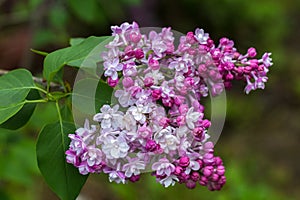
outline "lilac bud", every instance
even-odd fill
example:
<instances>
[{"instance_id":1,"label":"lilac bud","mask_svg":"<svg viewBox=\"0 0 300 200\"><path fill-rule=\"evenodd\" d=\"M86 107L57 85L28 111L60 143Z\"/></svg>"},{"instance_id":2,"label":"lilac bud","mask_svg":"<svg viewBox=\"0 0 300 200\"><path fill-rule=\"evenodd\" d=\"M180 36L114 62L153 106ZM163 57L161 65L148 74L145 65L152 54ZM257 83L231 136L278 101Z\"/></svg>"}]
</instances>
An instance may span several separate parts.
<instances>
[{"instance_id":1,"label":"lilac bud","mask_svg":"<svg viewBox=\"0 0 300 200\"><path fill-rule=\"evenodd\" d=\"M131 32L129 36L130 40L135 43L137 43L141 40L141 36L142 37L140 33L136 32Z\"/></svg>"},{"instance_id":2,"label":"lilac bud","mask_svg":"<svg viewBox=\"0 0 300 200\"><path fill-rule=\"evenodd\" d=\"M144 53L142 49L138 49L134 51L135 58L138 59L142 59L144 57Z\"/></svg>"},{"instance_id":3,"label":"lilac bud","mask_svg":"<svg viewBox=\"0 0 300 200\"><path fill-rule=\"evenodd\" d=\"M146 150L152 152L156 150L157 150L157 143L156 145L155 141L151 140L147 140L145 147Z\"/></svg>"},{"instance_id":4,"label":"lilac bud","mask_svg":"<svg viewBox=\"0 0 300 200\"><path fill-rule=\"evenodd\" d=\"M190 77L187 77L184 81L184 85L189 88L193 86L194 86L195 82L194 83L194 78Z\"/></svg>"},{"instance_id":5,"label":"lilac bud","mask_svg":"<svg viewBox=\"0 0 300 200\"><path fill-rule=\"evenodd\" d=\"M159 61L152 58L150 58L148 62L149 66L152 70L155 70L159 69L160 65L159 67Z\"/></svg>"},{"instance_id":6,"label":"lilac bud","mask_svg":"<svg viewBox=\"0 0 300 200\"><path fill-rule=\"evenodd\" d=\"M185 167L189 166L190 162L190 161L189 157L185 156L181 157L179 160L179 164L181 167Z\"/></svg>"},{"instance_id":7,"label":"lilac bud","mask_svg":"<svg viewBox=\"0 0 300 200\"><path fill-rule=\"evenodd\" d=\"M255 57L257 54L256 49L252 47L248 49L247 53L249 57Z\"/></svg>"},{"instance_id":8,"label":"lilac bud","mask_svg":"<svg viewBox=\"0 0 300 200\"><path fill-rule=\"evenodd\" d=\"M139 181L140 177L140 175L133 175L128 179L132 182L136 182Z\"/></svg>"},{"instance_id":9,"label":"lilac bud","mask_svg":"<svg viewBox=\"0 0 300 200\"><path fill-rule=\"evenodd\" d=\"M172 107L172 106L174 102L172 98L168 97L169 98L163 98L162 101L163 105L167 107Z\"/></svg>"},{"instance_id":10,"label":"lilac bud","mask_svg":"<svg viewBox=\"0 0 300 200\"><path fill-rule=\"evenodd\" d=\"M132 78L129 77L125 77L122 81L122 83L124 87L124 88L128 88L134 85L134 83L132 79Z\"/></svg>"},{"instance_id":11,"label":"lilac bud","mask_svg":"<svg viewBox=\"0 0 300 200\"><path fill-rule=\"evenodd\" d=\"M162 117L159 121L159 125L165 128L166 127L169 125L170 121L170 119L166 117Z\"/></svg>"},{"instance_id":12,"label":"lilac bud","mask_svg":"<svg viewBox=\"0 0 300 200\"><path fill-rule=\"evenodd\" d=\"M227 79L225 80L233 80L234 78L234 76L230 73L228 73L225 78Z\"/></svg>"},{"instance_id":13,"label":"lilac bud","mask_svg":"<svg viewBox=\"0 0 300 200\"><path fill-rule=\"evenodd\" d=\"M205 186L207 185L208 181L207 177L203 176L201 176L199 182L200 185Z\"/></svg>"},{"instance_id":14,"label":"lilac bud","mask_svg":"<svg viewBox=\"0 0 300 200\"><path fill-rule=\"evenodd\" d=\"M213 167L211 166L207 166L203 168L202 172L204 176L209 177L211 176L213 171Z\"/></svg>"},{"instance_id":15,"label":"lilac bud","mask_svg":"<svg viewBox=\"0 0 300 200\"><path fill-rule=\"evenodd\" d=\"M193 171L190 177L192 180L196 182L199 181L200 177L200 174L199 173L194 171L194 173Z\"/></svg>"},{"instance_id":16,"label":"lilac bud","mask_svg":"<svg viewBox=\"0 0 300 200\"><path fill-rule=\"evenodd\" d=\"M202 122L202 126L207 129L208 128L211 126L211 122L207 119L204 119Z\"/></svg>"},{"instance_id":17,"label":"lilac bud","mask_svg":"<svg viewBox=\"0 0 300 200\"><path fill-rule=\"evenodd\" d=\"M193 32L188 32L186 36L186 39L188 43L193 44L197 41L196 40Z\"/></svg>"},{"instance_id":18,"label":"lilac bud","mask_svg":"<svg viewBox=\"0 0 300 200\"><path fill-rule=\"evenodd\" d=\"M201 127L195 127L197 128L193 129L193 134L194 136L197 141L202 141L204 138L204 129Z\"/></svg>"},{"instance_id":19,"label":"lilac bud","mask_svg":"<svg viewBox=\"0 0 300 200\"><path fill-rule=\"evenodd\" d=\"M111 87L115 87L118 83L118 78L115 80L114 80L110 77L108 77L107 80L108 85Z\"/></svg>"},{"instance_id":20,"label":"lilac bud","mask_svg":"<svg viewBox=\"0 0 300 200\"><path fill-rule=\"evenodd\" d=\"M218 166L216 170L216 171L219 176L223 176L225 173L225 167L223 166Z\"/></svg>"},{"instance_id":21,"label":"lilac bud","mask_svg":"<svg viewBox=\"0 0 300 200\"><path fill-rule=\"evenodd\" d=\"M207 68L205 64L200 64L198 68L198 72L199 72L202 77L205 72L206 74Z\"/></svg>"},{"instance_id":22,"label":"lilac bud","mask_svg":"<svg viewBox=\"0 0 300 200\"><path fill-rule=\"evenodd\" d=\"M152 96L154 100L157 100L161 98L162 91L157 89L153 90L152 91Z\"/></svg>"},{"instance_id":23,"label":"lilac bud","mask_svg":"<svg viewBox=\"0 0 300 200\"><path fill-rule=\"evenodd\" d=\"M216 49L211 50L211 52L210 52L212 56L213 59L219 59L221 55L221 53L220 49L216 48Z\"/></svg>"},{"instance_id":24,"label":"lilac bud","mask_svg":"<svg viewBox=\"0 0 300 200\"><path fill-rule=\"evenodd\" d=\"M184 102L184 97L180 96L179 96L178 95L174 97L174 103L179 106Z\"/></svg>"},{"instance_id":25,"label":"lilac bud","mask_svg":"<svg viewBox=\"0 0 300 200\"><path fill-rule=\"evenodd\" d=\"M185 125L185 116L180 115L180 117L179 115L176 119L176 122L178 125L179 126Z\"/></svg>"},{"instance_id":26,"label":"lilac bud","mask_svg":"<svg viewBox=\"0 0 300 200\"><path fill-rule=\"evenodd\" d=\"M147 77L144 79L144 83L146 87L149 87L153 85L154 83L154 79L151 77Z\"/></svg>"},{"instance_id":27,"label":"lilac bud","mask_svg":"<svg viewBox=\"0 0 300 200\"><path fill-rule=\"evenodd\" d=\"M179 106L179 111L181 115L185 115L187 112L189 108L187 104L183 104Z\"/></svg>"},{"instance_id":28,"label":"lilac bud","mask_svg":"<svg viewBox=\"0 0 300 200\"><path fill-rule=\"evenodd\" d=\"M223 165L223 162L221 158L219 157L214 157L214 159L215 165L219 165L217 166Z\"/></svg>"},{"instance_id":29,"label":"lilac bud","mask_svg":"<svg viewBox=\"0 0 300 200\"><path fill-rule=\"evenodd\" d=\"M229 41L229 39L224 37L222 38L221 38L219 42L220 42L221 45L228 45Z\"/></svg>"},{"instance_id":30,"label":"lilac bud","mask_svg":"<svg viewBox=\"0 0 300 200\"><path fill-rule=\"evenodd\" d=\"M188 180L190 177L190 175L185 173L186 172L182 172L180 176L184 181Z\"/></svg>"},{"instance_id":31,"label":"lilac bud","mask_svg":"<svg viewBox=\"0 0 300 200\"><path fill-rule=\"evenodd\" d=\"M199 160L195 160L199 163L200 169L202 168L204 164L202 160L198 159Z\"/></svg>"},{"instance_id":32,"label":"lilac bud","mask_svg":"<svg viewBox=\"0 0 300 200\"><path fill-rule=\"evenodd\" d=\"M213 182L214 181L215 182L219 180L219 175L217 174L213 174L211 178Z\"/></svg>"},{"instance_id":33,"label":"lilac bud","mask_svg":"<svg viewBox=\"0 0 300 200\"><path fill-rule=\"evenodd\" d=\"M249 59L250 67L253 69L257 69L258 67L258 60L256 59L251 59L250 61Z\"/></svg>"},{"instance_id":34,"label":"lilac bud","mask_svg":"<svg viewBox=\"0 0 300 200\"><path fill-rule=\"evenodd\" d=\"M186 187L189 189L194 189L196 186L196 182L192 181L193 180L188 180L186 183Z\"/></svg>"},{"instance_id":35,"label":"lilac bud","mask_svg":"<svg viewBox=\"0 0 300 200\"><path fill-rule=\"evenodd\" d=\"M174 173L175 175L179 175L183 172L183 168L179 166L176 166L175 169Z\"/></svg>"}]
</instances>

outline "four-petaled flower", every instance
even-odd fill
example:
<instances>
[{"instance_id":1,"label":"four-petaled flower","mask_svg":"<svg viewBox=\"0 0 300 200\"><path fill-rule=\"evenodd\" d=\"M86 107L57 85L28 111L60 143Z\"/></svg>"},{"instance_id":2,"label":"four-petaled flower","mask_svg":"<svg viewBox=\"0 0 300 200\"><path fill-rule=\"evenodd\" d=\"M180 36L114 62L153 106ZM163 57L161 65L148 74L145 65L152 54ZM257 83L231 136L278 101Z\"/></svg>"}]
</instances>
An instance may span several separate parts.
<instances>
[{"instance_id":1,"label":"four-petaled flower","mask_svg":"<svg viewBox=\"0 0 300 200\"><path fill-rule=\"evenodd\" d=\"M198 112L194 112L194 108L193 107L189 109L186 115L186 123L188 127L188 128L193 129L195 128L195 122L199 121L199 119L203 117L203 113Z\"/></svg>"},{"instance_id":2,"label":"four-petaled flower","mask_svg":"<svg viewBox=\"0 0 300 200\"><path fill-rule=\"evenodd\" d=\"M100 109L101 113L96 114L93 119L95 120L93 121L101 122L101 128L105 129L113 127L113 128L117 127L121 125L121 121L123 116L123 113L119 111L118 112L119 106L120 105L116 105L111 108L109 105L105 105Z\"/></svg>"},{"instance_id":3,"label":"four-petaled flower","mask_svg":"<svg viewBox=\"0 0 300 200\"><path fill-rule=\"evenodd\" d=\"M120 62L119 64L119 59L116 58L112 60L108 60L103 63L104 69L105 71L104 76L109 77L113 78L111 79L113 80L117 80L118 78L118 74L117 72L122 70L123 68L123 66Z\"/></svg>"}]
</instances>

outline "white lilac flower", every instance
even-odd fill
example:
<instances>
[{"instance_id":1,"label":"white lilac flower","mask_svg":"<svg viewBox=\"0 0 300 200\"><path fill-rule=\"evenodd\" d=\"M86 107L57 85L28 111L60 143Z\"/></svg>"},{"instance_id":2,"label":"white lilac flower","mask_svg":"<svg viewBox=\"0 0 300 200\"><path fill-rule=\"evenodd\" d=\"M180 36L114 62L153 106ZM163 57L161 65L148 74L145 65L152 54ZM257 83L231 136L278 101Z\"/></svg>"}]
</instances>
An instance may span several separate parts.
<instances>
[{"instance_id":1,"label":"white lilac flower","mask_svg":"<svg viewBox=\"0 0 300 200\"><path fill-rule=\"evenodd\" d=\"M149 103L150 99L151 91L149 90L143 90L139 92L135 95L136 100L137 98L136 104L142 104L144 105Z\"/></svg>"},{"instance_id":2,"label":"white lilac flower","mask_svg":"<svg viewBox=\"0 0 300 200\"><path fill-rule=\"evenodd\" d=\"M178 180L177 176L173 175L169 175L171 176L168 176L158 181L165 187L174 186L177 181L178 183L179 179Z\"/></svg>"},{"instance_id":3,"label":"white lilac flower","mask_svg":"<svg viewBox=\"0 0 300 200\"><path fill-rule=\"evenodd\" d=\"M165 135L164 134L164 139L159 143L162 149L164 149L164 152L168 154L171 150L172 151L176 150L178 146L180 143L179 139L176 136L169 134Z\"/></svg>"},{"instance_id":4,"label":"white lilac flower","mask_svg":"<svg viewBox=\"0 0 300 200\"><path fill-rule=\"evenodd\" d=\"M123 66L120 62L119 64L119 59L117 58L112 59L114 60L108 60L103 63L104 69L105 70L104 75L106 77L111 77L113 81L118 79L118 74L117 72L122 70L123 68Z\"/></svg>"},{"instance_id":5,"label":"white lilac flower","mask_svg":"<svg viewBox=\"0 0 300 200\"><path fill-rule=\"evenodd\" d=\"M178 58L170 63L169 66L170 69L174 69L178 72L188 73L186 72L188 72L188 68L187 64L183 58L181 57L179 58Z\"/></svg>"},{"instance_id":6,"label":"white lilac flower","mask_svg":"<svg viewBox=\"0 0 300 200\"><path fill-rule=\"evenodd\" d=\"M136 121L131 113L132 112L128 112L128 110L124 116L123 116L121 128L126 130L135 132L137 127Z\"/></svg>"},{"instance_id":7,"label":"white lilac flower","mask_svg":"<svg viewBox=\"0 0 300 200\"><path fill-rule=\"evenodd\" d=\"M186 115L186 123L188 127L188 128L193 129L195 128L195 122L196 122L201 118L203 117L203 113L198 112L194 112L194 108L193 107L189 109Z\"/></svg>"},{"instance_id":8,"label":"white lilac flower","mask_svg":"<svg viewBox=\"0 0 300 200\"><path fill-rule=\"evenodd\" d=\"M78 128L75 132L78 136L82 137L82 139L85 143L89 143L90 141L91 140L92 140L97 129L95 125L91 125L90 127L89 121L90 120L86 119L84 125L84 127Z\"/></svg>"},{"instance_id":9,"label":"white lilac flower","mask_svg":"<svg viewBox=\"0 0 300 200\"><path fill-rule=\"evenodd\" d=\"M166 126L168 127L162 129L162 128L155 133L154 135L154 139L157 143L161 143L165 142L165 136L167 135L171 135L173 132L174 130L175 129L170 126Z\"/></svg>"},{"instance_id":10,"label":"white lilac flower","mask_svg":"<svg viewBox=\"0 0 300 200\"><path fill-rule=\"evenodd\" d=\"M131 113L136 121L140 122L141 124L145 123L146 119L146 118L145 114L149 114L151 112L151 108L147 105L143 105L139 104L138 105L129 107L128 112L132 112Z\"/></svg>"},{"instance_id":11,"label":"white lilac flower","mask_svg":"<svg viewBox=\"0 0 300 200\"><path fill-rule=\"evenodd\" d=\"M265 53L261 59L255 59L256 50L251 47L245 55L237 51L232 40L223 37L216 45L202 29L197 29L181 37L176 50L171 28L163 28L160 33L152 31L147 35L141 33L136 22L130 24L126 22L121 25L112 27L114 39L106 45L107 51L101 54L104 67L104 75L109 86L118 88L114 95L117 101L115 106L104 105L93 119L100 124L99 130L94 126L89 127L88 121L73 134L68 135L71 140L69 148L66 152L66 161L78 168L81 174L96 173L103 172L109 175L109 182L124 183L128 180L135 182L139 178L139 174L146 169L151 169L155 171L153 174L162 185L166 187L173 185L177 182L186 184L187 188L194 188L197 182L211 190L220 190L226 181L224 174L225 170L221 159L214 156L214 148L213 143L208 141L209 137L207 130L211 124L210 120L203 119L204 115L200 100L208 95L208 87L213 96L218 95L226 88L230 88L234 79L240 79L247 82L246 93L259 88L263 89L268 79L266 75L272 63L271 53ZM119 85L119 74L123 76L122 82L123 86ZM122 106L122 112L117 110Z\"/></svg>"},{"instance_id":12,"label":"white lilac flower","mask_svg":"<svg viewBox=\"0 0 300 200\"><path fill-rule=\"evenodd\" d=\"M153 70L151 71L145 75L145 78L149 77L153 78L153 81L155 85L159 84L161 81L165 79L164 75L158 70Z\"/></svg>"},{"instance_id":13,"label":"white lilac flower","mask_svg":"<svg viewBox=\"0 0 300 200\"><path fill-rule=\"evenodd\" d=\"M179 137L186 137L187 133L188 135L189 129L186 127L188 126L180 126L180 127L176 129L176 135Z\"/></svg>"},{"instance_id":14,"label":"white lilac flower","mask_svg":"<svg viewBox=\"0 0 300 200\"><path fill-rule=\"evenodd\" d=\"M202 29L197 28L195 31L195 37L198 41L200 44L207 44L207 40L209 39L209 34L204 32L204 30Z\"/></svg>"},{"instance_id":15,"label":"white lilac flower","mask_svg":"<svg viewBox=\"0 0 300 200\"><path fill-rule=\"evenodd\" d=\"M98 148L92 147L88 147L86 152L83 154L82 159L83 160L87 162L88 166L93 167L91 166L98 165L101 163L102 159L102 153L100 149Z\"/></svg>"},{"instance_id":16,"label":"white lilac flower","mask_svg":"<svg viewBox=\"0 0 300 200\"><path fill-rule=\"evenodd\" d=\"M198 162L196 161L194 161L190 160L190 163L188 167L186 167L185 173L188 174L190 174L191 170L192 170L196 171L200 169L200 166Z\"/></svg>"},{"instance_id":17,"label":"white lilac flower","mask_svg":"<svg viewBox=\"0 0 300 200\"><path fill-rule=\"evenodd\" d=\"M131 95L130 92L128 92L124 90L117 90L114 95L115 95L116 98L117 96L119 104L123 107L127 107L133 104L133 100Z\"/></svg>"},{"instance_id":18,"label":"white lilac flower","mask_svg":"<svg viewBox=\"0 0 300 200\"><path fill-rule=\"evenodd\" d=\"M115 159L122 158L126 157L130 148L127 143L124 137L120 136L116 138L116 139L112 137L106 137L103 142L102 149L103 153L105 154L108 159Z\"/></svg>"},{"instance_id":19,"label":"white lilac flower","mask_svg":"<svg viewBox=\"0 0 300 200\"><path fill-rule=\"evenodd\" d=\"M192 148L192 144L193 140L191 141L189 141L187 137L184 137L180 139L180 143L178 147L179 156L180 155L185 155L187 151L191 146Z\"/></svg>"},{"instance_id":20,"label":"white lilac flower","mask_svg":"<svg viewBox=\"0 0 300 200\"><path fill-rule=\"evenodd\" d=\"M103 105L101 109L100 110L101 112L96 114L93 119L94 121L101 122L101 128L105 129L113 127L114 128L116 128L120 126L122 122L123 113L120 111L118 111L119 107L119 105L116 105L111 108L109 105Z\"/></svg>"},{"instance_id":21,"label":"white lilac flower","mask_svg":"<svg viewBox=\"0 0 300 200\"><path fill-rule=\"evenodd\" d=\"M120 171L119 171L114 170L110 172L109 175L109 181L112 182L116 182L117 184L121 183L125 184L125 182L126 182L124 173Z\"/></svg>"},{"instance_id":22,"label":"white lilac flower","mask_svg":"<svg viewBox=\"0 0 300 200\"><path fill-rule=\"evenodd\" d=\"M149 37L151 48L154 52L159 58L163 56L162 55L168 48L161 36L154 31L152 31L149 33Z\"/></svg>"},{"instance_id":23,"label":"white lilac flower","mask_svg":"<svg viewBox=\"0 0 300 200\"><path fill-rule=\"evenodd\" d=\"M141 172L140 171L145 169L146 166L144 161L137 159L139 158L133 158L135 159L131 159L130 158L129 163L125 164L122 169L125 173L125 176L129 178L130 177L133 175L139 175Z\"/></svg>"},{"instance_id":24,"label":"white lilac flower","mask_svg":"<svg viewBox=\"0 0 300 200\"><path fill-rule=\"evenodd\" d=\"M158 162L153 163L152 168L152 170L155 170L157 175L161 176L166 175L166 176L170 176L173 171L174 173L175 168L174 164L170 163L170 161L169 160L165 158L161 158Z\"/></svg>"},{"instance_id":25,"label":"white lilac flower","mask_svg":"<svg viewBox=\"0 0 300 200\"><path fill-rule=\"evenodd\" d=\"M164 98L172 97L176 96L174 95L175 93L173 87L171 87L169 86L167 81L165 81L161 84L162 96Z\"/></svg>"},{"instance_id":26,"label":"white lilac flower","mask_svg":"<svg viewBox=\"0 0 300 200\"><path fill-rule=\"evenodd\" d=\"M137 23L135 22L134 22L131 24L127 23L129 22L125 22L123 23L119 26L111 26L111 30L114 32L112 34L113 36L123 34L127 31L134 29L138 29L139 27Z\"/></svg>"}]
</instances>

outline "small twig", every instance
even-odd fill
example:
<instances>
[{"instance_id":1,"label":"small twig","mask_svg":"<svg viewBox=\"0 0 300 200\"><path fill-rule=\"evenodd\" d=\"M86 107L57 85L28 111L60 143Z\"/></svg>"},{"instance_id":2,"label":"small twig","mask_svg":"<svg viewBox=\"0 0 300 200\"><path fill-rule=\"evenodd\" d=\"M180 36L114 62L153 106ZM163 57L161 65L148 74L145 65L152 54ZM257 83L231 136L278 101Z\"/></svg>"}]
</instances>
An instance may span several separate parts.
<instances>
[{"instance_id":1,"label":"small twig","mask_svg":"<svg viewBox=\"0 0 300 200\"><path fill-rule=\"evenodd\" d=\"M42 86L46 87L47 85L47 81L45 79L38 77L33 76L33 78L34 82L35 82L42 85ZM58 88L62 87L62 86L56 83L52 82L50 84L51 89L52 88ZM9 72L11 71L8 70L0 69L0 76L1 76L8 73Z\"/></svg>"}]
</instances>

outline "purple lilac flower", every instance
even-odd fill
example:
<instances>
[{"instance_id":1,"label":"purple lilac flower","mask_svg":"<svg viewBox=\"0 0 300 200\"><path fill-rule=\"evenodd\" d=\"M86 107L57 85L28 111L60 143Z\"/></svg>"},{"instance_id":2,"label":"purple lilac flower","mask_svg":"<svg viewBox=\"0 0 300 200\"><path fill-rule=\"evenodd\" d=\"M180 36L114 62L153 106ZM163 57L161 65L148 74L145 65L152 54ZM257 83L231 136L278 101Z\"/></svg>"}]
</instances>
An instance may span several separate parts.
<instances>
[{"instance_id":1,"label":"purple lilac flower","mask_svg":"<svg viewBox=\"0 0 300 200\"><path fill-rule=\"evenodd\" d=\"M255 47L250 47L245 54L237 51L232 40L222 37L217 45L203 29L198 28L193 32L188 32L185 36L181 36L177 49L174 44L175 39L170 28L164 28L159 32L152 31L147 35L141 33L136 22L130 23L126 22L118 26L111 26L114 39L105 46L107 50L100 55L103 61L104 79L110 87L117 88L113 96L117 98L115 105L103 105L98 113L94 115L93 121L100 126L91 125L86 121L83 128L77 129L74 134L69 134L70 142L69 148L66 152L66 161L78 168L80 174L98 173L102 172L108 174L110 182L122 183L139 181L140 174L151 168L157 181L165 187L172 186L176 183L185 184L187 188L192 189L196 187L197 183L206 187L210 190L220 190L226 181L225 170L222 160L214 155L214 144L210 141L210 136L208 132L211 122L204 117L204 107L201 102L209 93L213 96L218 96L226 89L230 89L234 80L244 81L246 84L245 91L247 95L251 90L264 89L268 79L267 74L272 63L271 53L264 53L261 59L256 59L257 53Z\"/></svg>"},{"instance_id":2,"label":"purple lilac flower","mask_svg":"<svg viewBox=\"0 0 300 200\"><path fill-rule=\"evenodd\" d=\"M120 62L119 64L119 59L116 58L112 60L108 60L103 63L104 69L105 71L104 76L109 77L113 78L111 79L113 80L117 80L118 76L118 73L117 72L122 70L123 68L123 66Z\"/></svg>"}]
</instances>

